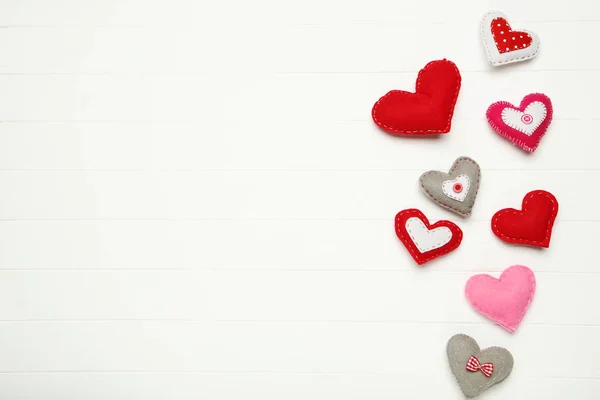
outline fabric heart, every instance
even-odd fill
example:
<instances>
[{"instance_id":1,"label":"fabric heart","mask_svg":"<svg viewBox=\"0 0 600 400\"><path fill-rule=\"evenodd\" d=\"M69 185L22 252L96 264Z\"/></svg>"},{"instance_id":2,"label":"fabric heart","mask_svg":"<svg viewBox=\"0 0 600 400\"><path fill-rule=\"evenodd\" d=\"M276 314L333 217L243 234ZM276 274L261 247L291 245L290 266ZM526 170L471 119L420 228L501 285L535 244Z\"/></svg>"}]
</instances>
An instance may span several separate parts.
<instances>
[{"instance_id":1,"label":"fabric heart","mask_svg":"<svg viewBox=\"0 0 600 400\"><path fill-rule=\"evenodd\" d=\"M492 230L496 236L506 242L529 245L548 248L549 247L553 225L558 212L558 203L554 195L546 191L540 190L535 190L525 195L522 204L522 210L518 210L510 208L503 209L495 213L491 221Z\"/></svg>"},{"instance_id":2,"label":"fabric heart","mask_svg":"<svg viewBox=\"0 0 600 400\"><path fill-rule=\"evenodd\" d=\"M454 63L445 59L429 62L418 74L415 93L397 90L392 90L376 102L372 110L372 118L379 127L391 134L406 134L410 135L439 134L450 132L451 121L461 84L461 77L458 69Z\"/></svg>"},{"instance_id":3,"label":"fabric heart","mask_svg":"<svg viewBox=\"0 0 600 400\"><path fill-rule=\"evenodd\" d=\"M437 204L451 211L464 217L470 216L477 194L481 177L481 173L479 165L472 159L467 157L459 157L454 163L448 173L437 171L429 171L422 174L419 180L421 187L426 195Z\"/></svg>"},{"instance_id":4,"label":"fabric heart","mask_svg":"<svg viewBox=\"0 0 600 400\"><path fill-rule=\"evenodd\" d=\"M509 331L514 332L521 322L533 298L536 286L536 281L533 271L526 266L516 265L505 269L498 280L488 274L475 275L468 280L465 289L465 293L468 300L476 310Z\"/></svg>"},{"instance_id":5,"label":"fabric heart","mask_svg":"<svg viewBox=\"0 0 600 400\"><path fill-rule=\"evenodd\" d=\"M513 107L506 107L501 112L502 121L507 125L523 133L528 136L532 136L536 129L546 120L548 109L542 101L535 101L528 104L523 111L521 111Z\"/></svg>"},{"instance_id":6,"label":"fabric heart","mask_svg":"<svg viewBox=\"0 0 600 400\"><path fill-rule=\"evenodd\" d=\"M424 253L441 247L448 243L452 237L452 233L448 227L440 227L432 229L428 229L424 223L418 217L411 217L405 222L406 229L410 234L413 241L419 252Z\"/></svg>"},{"instance_id":7,"label":"fabric heart","mask_svg":"<svg viewBox=\"0 0 600 400\"><path fill-rule=\"evenodd\" d=\"M452 222L444 220L431 224L422 212L417 209L406 209L397 214L395 220L395 229L398 237L407 249L416 262L421 265L440 256L450 252L459 246L462 240L462 232L460 228Z\"/></svg>"},{"instance_id":8,"label":"fabric heart","mask_svg":"<svg viewBox=\"0 0 600 400\"><path fill-rule=\"evenodd\" d=\"M546 95L539 93L533 93L524 97L519 107L516 107L509 103L504 101L496 102L489 106L486 114L488 122L493 129L499 134L525 150L531 152L535 151L548 128L552 120L553 114L553 110L551 100Z\"/></svg>"},{"instance_id":9,"label":"fabric heart","mask_svg":"<svg viewBox=\"0 0 600 400\"><path fill-rule=\"evenodd\" d=\"M451 370L457 381L464 395L470 398L477 396L506 379L512 371L514 363L514 359L509 351L501 347L492 347L481 350L476 341L472 338L463 334L458 334L449 339L447 346L447 354L448 360ZM473 359L477 359L477 365L493 365L493 371L490 377L480 371L479 368L470 368Z\"/></svg>"},{"instance_id":10,"label":"fabric heart","mask_svg":"<svg viewBox=\"0 0 600 400\"><path fill-rule=\"evenodd\" d=\"M533 32L527 31L518 31L512 30L507 17L503 14L499 12L490 12L484 15L481 25L481 34L490 64L494 66L523 61L533 58L539 53L540 43L539 38Z\"/></svg>"}]
</instances>

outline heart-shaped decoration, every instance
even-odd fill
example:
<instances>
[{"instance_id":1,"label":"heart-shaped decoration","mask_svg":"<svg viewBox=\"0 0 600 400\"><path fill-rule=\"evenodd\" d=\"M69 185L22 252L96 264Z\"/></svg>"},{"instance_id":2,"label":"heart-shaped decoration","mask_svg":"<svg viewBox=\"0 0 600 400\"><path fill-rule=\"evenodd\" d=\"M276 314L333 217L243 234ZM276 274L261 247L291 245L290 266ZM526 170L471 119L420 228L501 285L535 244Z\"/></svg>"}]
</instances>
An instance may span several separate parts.
<instances>
[{"instance_id":1,"label":"heart-shaped decoration","mask_svg":"<svg viewBox=\"0 0 600 400\"><path fill-rule=\"evenodd\" d=\"M527 267L519 265L515 265L504 270L499 279L486 274L475 275L468 280L465 289L465 293L468 300L476 310L509 331L514 332L522 321L535 293L536 283L533 271Z\"/></svg>"},{"instance_id":2,"label":"heart-shaped decoration","mask_svg":"<svg viewBox=\"0 0 600 400\"><path fill-rule=\"evenodd\" d=\"M452 222L444 220L431 224L422 212L417 209L406 209L397 214L395 220L395 229L398 237L407 249L416 262L421 265L440 256L448 253L458 247L461 243L463 234L460 228Z\"/></svg>"},{"instance_id":3,"label":"heart-shaped decoration","mask_svg":"<svg viewBox=\"0 0 600 400\"><path fill-rule=\"evenodd\" d=\"M504 101L497 102L490 105L486 113L488 122L493 129L499 134L525 150L531 152L535 151L538 146L540 141L546 132L552 120L553 114L553 109L551 101L546 95L539 93L533 93L524 97L519 107L513 105Z\"/></svg>"},{"instance_id":4,"label":"heart-shaped decoration","mask_svg":"<svg viewBox=\"0 0 600 400\"><path fill-rule=\"evenodd\" d=\"M494 214L491 224L494 234L506 242L549 248L553 225L558 212L558 203L554 195L546 191L540 190L535 190L525 195L522 204L522 210L518 210L510 208L502 209Z\"/></svg>"},{"instance_id":5,"label":"heart-shaped decoration","mask_svg":"<svg viewBox=\"0 0 600 400\"><path fill-rule=\"evenodd\" d=\"M437 171L428 171L421 175L420 180L420 184L425 194L436 203L441 206L464 217L468 217L471 213L477 194L481 177L481 173L479 165L472 159L467 157L461 157L456 160L448 173Z\"/></svg>"},{"instance_id":6,"label":"heart-shaped decoration","mask_svg":"<svg viewBox=\"0 0 600 400\"><path fill-rule=\"evenodd\" d=\"M532 32L524 30L520 31L512 30L507 17L503 14L499 12L490 12L484 15L481 25L481 34L490 64L494 66L523 61L533 58L538 54L540 46L539 38Z\"/></svg>"},{"instance_id":7,"label":"heart-shaped decoration","mask_svg":"<svg viewBox=\"0 0 600 400\"><path fill-rule=\"evenodd\" d=\"M447 352L448 360L451 370L457 381L464 395L470 398L477 396L506 379L512 371L514 360L510 352L504 348L500 347L492 347L481 350L476 341L472 338L463 334L458 334L449 339L447 346Z\"/></svg>"},{"instance_id":8,"label":"heart-shaped decoration","mask_svg":"<svg viewBox=\"0 0 600 400\"><path fill-rule=\"evenodd\" d=\"M375 123L381 128L389 133L399 135L405 134L412 135L435 134L442 134L450 131L451 121L461 84L461 77L458 69L454 63L445 59L429 62L418 74L415 93L397 90L392 90L376 102L372 110L372 116Z\"/></svg>"},{"instance_id":9,"label":"heart-shaped decoration","mask_svg":"<svg viewBox=\"0 0 600 400\"><path fill-rule=\"evenodd\" d=\"M444 194L448 197L458 201L463 202L469 192L470 186L470 180L468 175L462 174L453 179L442 182L442 190Z\"/></svg>"}]
</instances>

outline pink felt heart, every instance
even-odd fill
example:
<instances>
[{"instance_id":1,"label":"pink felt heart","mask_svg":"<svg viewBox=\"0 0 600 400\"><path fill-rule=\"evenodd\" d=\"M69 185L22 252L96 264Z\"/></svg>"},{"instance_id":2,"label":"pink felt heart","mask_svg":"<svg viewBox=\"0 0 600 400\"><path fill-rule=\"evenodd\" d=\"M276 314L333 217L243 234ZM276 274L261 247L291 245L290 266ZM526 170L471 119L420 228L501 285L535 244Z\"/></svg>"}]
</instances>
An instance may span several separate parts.
<instances>
[{"instance_id":1,"label":"pink felt heart","mask_svg":"<svg viewBox=\"0 0 600 400\"><path fill-rule=\"evenodd\" d=\"M536 283L533 271L526 266L516 265L506 269L498 279L486 274L476 275L467 280L465 291L467 298L476 310L511 332L515 331L521 322L532 300L535 291Z\"/></svg>"},{"instance_id":2,"label":"pink felt heart","mask_svg":"<svg viewBox=\"0 0 600 400\"><path fill-rule=\"evenodd\" d=\"M546 132L552 120L553 112L551 100L546 95L539 93L533 93L524 97L519 107L516 107L509 103L504 101L497 102L490 105L486 113L487 119L490 125L497 133L511 141L516 145L529 152L535 151L538 146L540 141Z\"/></svg>"}]
</instances>

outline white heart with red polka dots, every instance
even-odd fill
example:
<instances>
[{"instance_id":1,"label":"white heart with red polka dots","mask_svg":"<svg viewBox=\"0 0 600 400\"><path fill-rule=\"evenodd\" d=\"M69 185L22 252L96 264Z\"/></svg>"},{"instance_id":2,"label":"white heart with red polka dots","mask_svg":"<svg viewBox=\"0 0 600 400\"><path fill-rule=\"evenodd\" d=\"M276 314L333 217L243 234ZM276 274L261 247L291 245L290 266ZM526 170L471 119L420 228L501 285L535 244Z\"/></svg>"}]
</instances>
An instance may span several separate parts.
<instances>
[{"instance_id":1,"label":"white heart with red polka dots","mask_svg":"<svg viewBox=\"0 0 600 400\"><path fill-rule=\"evenodd\" d=\"M451 180L447 180L442 183L442 190L445 195L450 198L458 201L463 202L467 196L470 186L470 181L468 175L462 174Z\"/></svg>"}]
</instances>

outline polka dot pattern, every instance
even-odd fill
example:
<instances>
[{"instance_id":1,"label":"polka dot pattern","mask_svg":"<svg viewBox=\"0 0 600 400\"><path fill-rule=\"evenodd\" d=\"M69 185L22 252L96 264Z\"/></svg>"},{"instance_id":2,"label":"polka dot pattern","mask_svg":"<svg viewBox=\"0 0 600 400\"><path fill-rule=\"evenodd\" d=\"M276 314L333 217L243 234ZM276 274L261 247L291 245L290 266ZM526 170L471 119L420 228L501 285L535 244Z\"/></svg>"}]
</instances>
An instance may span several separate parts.
<instances>
[{"instance_id":1,"label":"polka dot pattern","mask_svg":"<svg viewBox=\"0 0 600 400\"><path fill-rule=\"evenodd\" d=\"M495 18L491 24L491 29L494 40L499 52L502 54L513 51L529 47L532 43L532 39L530 35L524 32L512 31L508 22L503 18Z\"/></svg>"}]
</instances>

